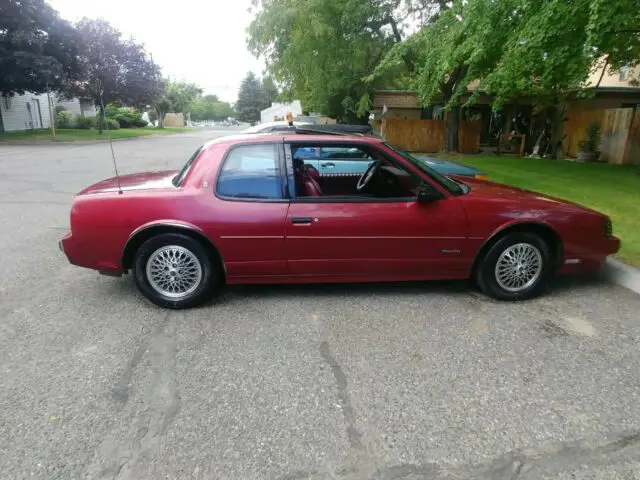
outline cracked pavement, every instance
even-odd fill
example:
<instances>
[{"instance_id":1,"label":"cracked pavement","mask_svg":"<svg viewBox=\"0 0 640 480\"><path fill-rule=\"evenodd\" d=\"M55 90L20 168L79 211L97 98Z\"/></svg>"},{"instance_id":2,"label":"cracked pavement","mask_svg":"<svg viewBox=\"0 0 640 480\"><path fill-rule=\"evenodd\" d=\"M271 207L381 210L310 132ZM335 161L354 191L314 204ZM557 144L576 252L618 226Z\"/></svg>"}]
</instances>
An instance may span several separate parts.
<instances>
[{"instance_id":1,"label":"cracked pavement","mask_svg":"<svg viewBox=\"0 0 640 480\"><path fill-rule=\"evenodd\" d=\"M261 286L231 288L204 307L188 311L164 311L149 304L137 292L131 278L113 279L67 264L56 243L67 228L72 194L91 183L113 174L108 145L0 146L0 243L3 254L0 287L0 479L385 479L477 479L640 480L640 296L593 278L556 281L549 296L516 305L491 301L458 282L379 285ZM114 145L121 173L179 167L203 140L220 132L206 131L118 142Z\"/></svg>"}]
</instances>

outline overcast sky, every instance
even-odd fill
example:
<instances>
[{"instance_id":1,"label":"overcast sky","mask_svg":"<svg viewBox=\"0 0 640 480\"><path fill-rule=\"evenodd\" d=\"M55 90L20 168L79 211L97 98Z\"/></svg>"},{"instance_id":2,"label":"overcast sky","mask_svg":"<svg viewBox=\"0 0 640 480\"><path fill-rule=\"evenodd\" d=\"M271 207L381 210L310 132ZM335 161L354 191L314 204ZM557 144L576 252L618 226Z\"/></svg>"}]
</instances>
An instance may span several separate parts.
<instances>
[{"instance_id":1,"label":"overcast sky","mask_svg":"<svg viewBox=\"0 0 640 480\"><path fill-rule=\"evenodd\" d=\"M46 0L66 19L74 22L85 16L91 18L103 17L127 36L131 35L140 43L144 44L148 52L153 53L154 61L162 67L163 76L197 83L206 93L215 94L225 101L235 102L240 82L249 69L261 76L265 65L246 50L246 29L252 17L248 10L251 0L180 0L163 3L157 0Z\"/></svg>"}]
</instances>

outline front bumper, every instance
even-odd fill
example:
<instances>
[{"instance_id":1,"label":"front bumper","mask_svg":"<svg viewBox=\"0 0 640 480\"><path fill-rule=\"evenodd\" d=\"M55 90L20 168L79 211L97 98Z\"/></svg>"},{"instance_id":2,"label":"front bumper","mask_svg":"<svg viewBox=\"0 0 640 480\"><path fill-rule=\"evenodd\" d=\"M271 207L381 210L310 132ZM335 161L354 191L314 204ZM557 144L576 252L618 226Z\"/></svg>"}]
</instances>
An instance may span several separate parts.
<instances>
[{"instance_id":1,"label":"front bumper","mask_svg":"<svg viewBox=\"0 0 640 480\"><path fill-rule=\"evenodd\" d=\"M596 271L602 266L608 256L616 253L620 250L621 240L614 236L602 237L595 248L590 248L589 251L566 251L562 263L559 268L557 273L561 274L580 273L584 273Z\"/></svg>"}]
</instances>

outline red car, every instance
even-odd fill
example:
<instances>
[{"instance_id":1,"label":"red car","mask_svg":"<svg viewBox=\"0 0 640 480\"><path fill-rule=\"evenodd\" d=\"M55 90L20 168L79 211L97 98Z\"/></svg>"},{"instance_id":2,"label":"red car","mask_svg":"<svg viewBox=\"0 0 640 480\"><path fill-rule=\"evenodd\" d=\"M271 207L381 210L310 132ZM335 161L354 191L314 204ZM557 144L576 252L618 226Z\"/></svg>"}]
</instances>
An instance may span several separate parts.
<instances>
[{"instance_id":1,"label":"red car","mask_svg":"<svg viewBox=\"0 0 640 480\"><path fill-rule=\"evenodd\" d=\"M170 308L190 307L200 303L223 284L401 281L413 280L474 279L483 292L498 299L521 300L542 293L550 275L598 270L607 256L618 251L621 242L612 235L611 219L595 211L562 200L492 182L464 177L445 177L418 160L371 136L324 134L300 131L220 137L200 147L179 172L171 171L142 173L107 179L85 189L76 196L71 210L71 229L59 244L71 263L115 276L132 271L140 291L155 304ZM358 149L365 155L353 156L371 164L365 173L320 173L295 153L305 147Z\"/></svg>"}]
</instances>

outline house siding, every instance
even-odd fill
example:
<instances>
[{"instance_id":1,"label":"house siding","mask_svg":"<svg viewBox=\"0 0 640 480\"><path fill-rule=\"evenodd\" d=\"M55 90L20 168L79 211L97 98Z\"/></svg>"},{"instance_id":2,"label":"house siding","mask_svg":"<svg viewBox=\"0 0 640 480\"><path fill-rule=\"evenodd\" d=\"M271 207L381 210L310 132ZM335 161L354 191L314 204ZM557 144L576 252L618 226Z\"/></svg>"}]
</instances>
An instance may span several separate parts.
<instances>
[{"instance_id":1,"label":"house siding","mask_svg":"<svg viewBox=\"0 0 640 480\"><path fill-rule=\"evenodd\" d=\"M48 107L48 99L46 94L39 95L27 93L23 95L15 95L9 99L10 104L8 109L4 97L0 97L0 113L2 116L2 124L5 132L14 131L27 130L31 129L50 128L50 113Z\"/></svg>"},{"instance_id":2,"label":"house siding","mask_svg":"<svg viewBox=\"0 0 640 480\"><path fill-rule=\"evenodd\" d=\"M63 107L72 113L76 116L82 116L81 104L78 99L75 98L71 100L57 100L56 107Z\"/></svg>"},{"instance_id":3,"label":"house siding","mask_svg":"<svg viewBox=\"0 0 640 480\"><path fill-rule=\"evenodd\" d=\"M97 115L97 111L95 106L93 103L85 101L80 101L80 108L82 115L83 116L90 117L95 116Z\"/></svg>"},{"instance_id":4,"label":"house siding","mask_svg":"<svg viewBox=\"0 0 640 480\"><path fill-rule=\"evenodd\" d=\"M640 82L640 66L633 67L629 68L628 75L625 80L620 80L620 71L618 70L612 72L608 69L603 73L604 64L601 61L592 71L586 85L594 87L599 84L599 87L621 87L632 88L637 87L637 82Z\"/></svg>"},{"instance_id":5,"label":"house siding","mask_svg":"<svg viewBox=\"0 0 640 480\"><path fill-rule=\"evenodd\" d=\"M67 110L71 112L76 116L82 116L91 117L96 115L97 111L94 105L89 101L83 101L77 98L74 98L70 100L64 100L60 99L56 101L56 106L62 106Z\"/></svg>"}]
</instances>

